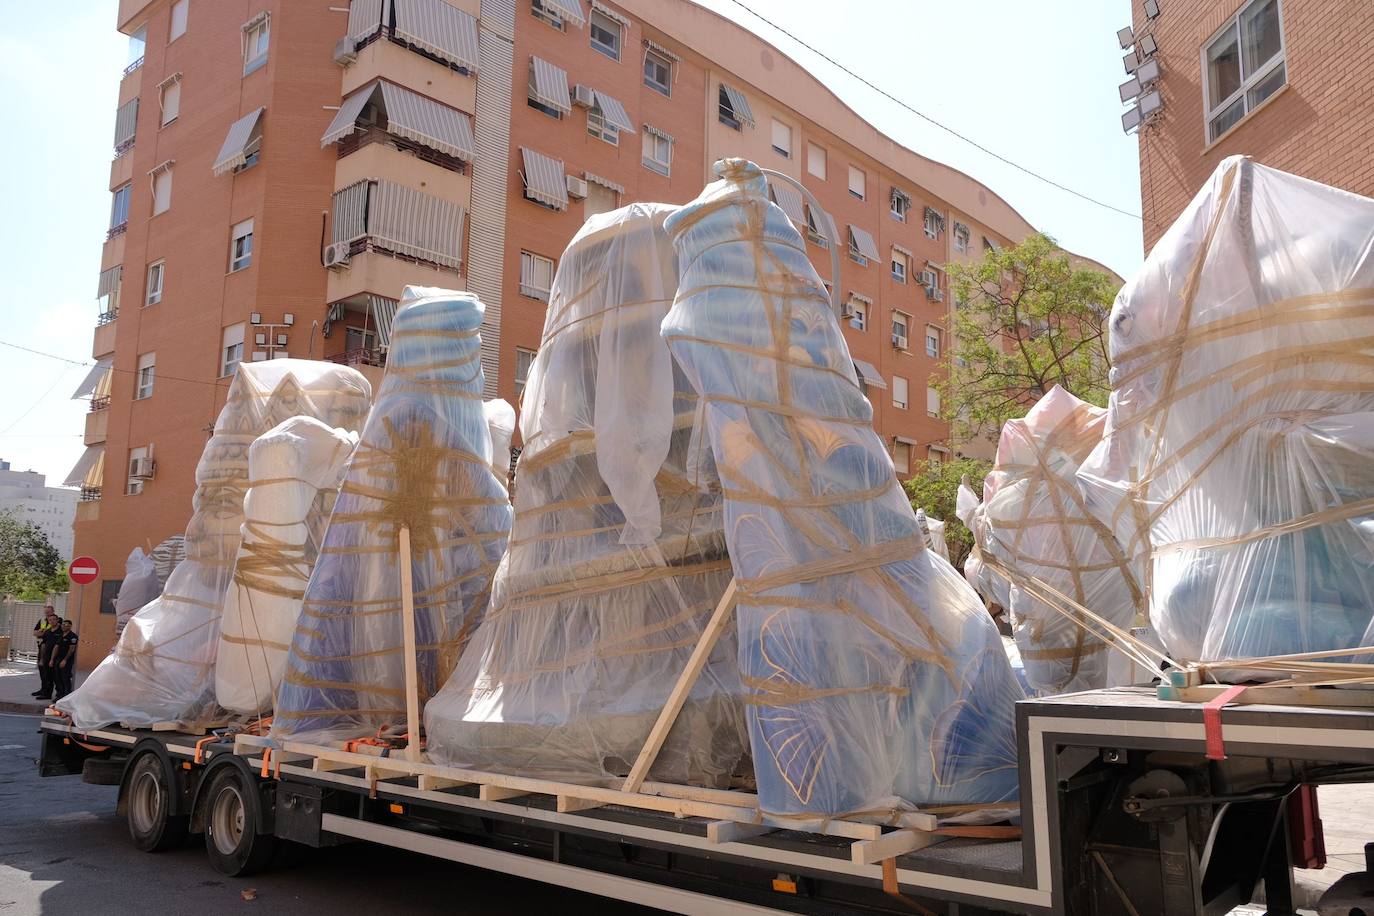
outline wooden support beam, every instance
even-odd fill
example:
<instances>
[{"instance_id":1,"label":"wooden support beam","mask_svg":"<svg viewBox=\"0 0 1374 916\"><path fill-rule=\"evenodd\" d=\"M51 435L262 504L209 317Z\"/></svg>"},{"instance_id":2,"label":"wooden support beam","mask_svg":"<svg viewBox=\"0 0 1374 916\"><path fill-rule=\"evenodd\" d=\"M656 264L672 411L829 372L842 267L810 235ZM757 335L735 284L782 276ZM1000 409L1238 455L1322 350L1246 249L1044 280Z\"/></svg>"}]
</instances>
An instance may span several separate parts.
<instances>
[{"instance_id":1,"label":"wooden support beam","mask_svg":"<svg viewBox=\"0 0 1374 916\"><path fill-rule=\"evenodd\" d=\"M696 645L691 656L668 698L621 790L631 793L639 791L669 732L717 642L728 624L736 593L736 580L732 577Z\"/></svg>"},{"instance_id":2,"label":"wooden support beam","mask_svg":"<svg viewBox=\"0 0 1374 916\"><path fill-rule=\"evenodd\" d=\"M923 831L904 829L887 833L875 840L860 840L851 844L851 859L855 864L870 865L924 848L941 841L942 837Z\"/></svg>"},{"instance_id":3,"label":"wooden support beam","mask_svg":"<svg viewBox=\"0 0 1374 916\"><path fill-rule=\"evenodd\" d=\"M414 613L410 531L407 525L403 524L398 529L398 556L402 610L403 651L407 718L407 745L405 751L408 760L418 763L421 751L421 733L419 711L416 631Z\"/></svg>"},{"instance_id":4,"label":"wooden support beam","mask_svg":"<svg viewBox=\"0 0 1374 916\"><path fill-rule=\"evenodd\" d=\"M556 810L560 813L569 813L603 807L607 803L599 801L584 799L573 796L559 795L556 799Z\"/></svg>"},{"instance_id":5,"label":"wooden support beam","mask_svg":"<svg viewBox=\"0 0 1374 916\"><path fill-rule=\"evenodd\" d=\"M529 790L511 788L495 785L481 785L479 789L479 798L484 801L502 801L522 797L530 794Z\"/></svg>"},{"instance_id":6,"label":"wooden support beam","mask_svg":"<svg viewBox=\"0 0 1374 916\"><path fill-rule=\"evenodd\" d=\"M1374 690L1361 688L1349 688L1267 685L1248 686L1230 705L1270 705L1339 708L1374 708ZM1226 690L1231 685L1203 685L1184 687L1161 685L1157 688L1157 699L1189 703L1206 703Z\"/></svg>"},{"instance_id":7,"label":"wooden support beam","mask_svg":"<svg viewBox=\"0 0 1374 916\"><path fill-rule=\"evenodd\" d=\"M723 843L736 842L774 832L777 828L763 824L754 824L730 821L714 821L707 824L706 833L709 842L718 844Z\"/></svg>"},{"instance_id":8,"label":"wooden support beam","mask_svg":"<svg viewBox=\"0 0 1374 916\"><path fill-rule=\"evenodd\" d=\"M448 788L470 785L467 781L445 778L422 773L418 777L418 788L423 791L436 791Z\"/></svg>"}]
</instances>

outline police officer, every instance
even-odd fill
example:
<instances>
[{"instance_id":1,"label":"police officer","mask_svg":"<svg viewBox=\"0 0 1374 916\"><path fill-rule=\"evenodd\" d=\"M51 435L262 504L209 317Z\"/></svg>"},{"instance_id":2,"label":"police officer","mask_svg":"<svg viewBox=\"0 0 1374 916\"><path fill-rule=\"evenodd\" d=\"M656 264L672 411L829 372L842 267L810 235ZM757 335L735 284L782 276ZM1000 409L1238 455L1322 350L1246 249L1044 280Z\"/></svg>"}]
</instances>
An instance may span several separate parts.
<instances>
[{"instance_id":1,"label":"police officer","mask_svg":"<svg viewBox=\"0 0 1374 916\"><path fill-rule=\"evenodd\" d=\"M51 605L45 608L45 617L34 627L34 635L38 644L38 666L40 678L40 689L32 694L35 698L51 700L55 685L55 672L51 665L52 650L60 643L60 621Z\"/></svg>"},{"instance_id":2,"label":"police officer","mask_svg":"<svg viewBox=\"0 0 1374 916\"><path fill-rule=\"evenodd\" d=\"M73 623L69 618L61 622L60 641L52 653L56 692L55 699L60 699L72 691L73 685L74 667L79 639L77 633L72 629Z\"/></svg>"}]
</instances>

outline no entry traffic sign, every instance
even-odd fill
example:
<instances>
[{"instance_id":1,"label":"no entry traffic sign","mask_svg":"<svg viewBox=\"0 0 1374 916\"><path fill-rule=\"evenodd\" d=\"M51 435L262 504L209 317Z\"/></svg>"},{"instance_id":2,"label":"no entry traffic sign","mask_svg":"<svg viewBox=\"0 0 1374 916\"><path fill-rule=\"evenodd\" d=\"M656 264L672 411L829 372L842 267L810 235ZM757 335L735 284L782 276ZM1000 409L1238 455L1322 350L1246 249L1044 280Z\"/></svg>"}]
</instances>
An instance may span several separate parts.
<instances>
[{"instance_id":1,"label":"no entry traffic sign","mask_svg":"<svg viewBox=\"0 0 1374 916\"><path fill-rule=\"evenodd\" d=\"M69 566L68 573L72 582L79 585L85 585L93 582L98 578L100 570L99 563L91 556L80 556L73 559Z\"/></svg>"}]
</instances>

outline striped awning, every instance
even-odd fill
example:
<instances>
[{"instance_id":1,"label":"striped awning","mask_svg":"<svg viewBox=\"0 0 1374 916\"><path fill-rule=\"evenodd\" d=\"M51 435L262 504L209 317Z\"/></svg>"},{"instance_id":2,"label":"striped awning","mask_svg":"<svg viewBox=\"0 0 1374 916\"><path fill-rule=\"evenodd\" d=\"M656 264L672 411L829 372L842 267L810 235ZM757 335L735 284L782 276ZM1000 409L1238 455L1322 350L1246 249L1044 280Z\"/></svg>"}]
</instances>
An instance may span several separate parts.
<instances>
[{"instance_id":1,"label":"striped awning","mask_svg":"<svg viewBox=\"0 0 1374 916\"><path fill-rule=\"evenodd\" d=\"M583 27L585 23L585 17L579 0L542 0L542 5L544 9L554 13L566 21L572 22L576 27Z\"/></svg>"},{"instance_id":2,"label":"striped awning","mask_svg":"<svg viewBox=\"0 0 1374 916\"><path fill-rule=\"evenodd\" d=\"M624 194L625 190L624 186L607 178L589 172L585 172L584 177L586 181L606 188L620 194Z\"/></svg>"},{"instance_id":3,"label":"striped awning","mask_svg":"<svg viewBox=\"0 0 1374 916\"><path fill-rule=\"evenodd\" d=\"M728 98L736 119L741 122L752 126L755 122L753 114L746 97L741 91L728 84L722 83L721 85Z\"/></svg>"},{"instance_id":4,"label":"striped awning","mask_svg":"<svg viewBox=\"0 0 1374 916\"><path fill-rule=\"evenodd\" d=\"M478 65L478 34L477 21L474 17L442 0L393 0L395 21L394 35L399 38L450 63L474 72Z\"/></svg>"},{"instance_id":5,"label":"striped awning","mask_svg":"<svg viewBox=\"0 0 1374 916\"><path fill-rule=\"evenodd\" d=\"M780 207L800 233L806 229L806 220L804 204L802 196L796 189L787 183L770 179L768 183L775 203Z\"/></svg>"},{"instance_id":6,"label":"striped awning","mask_svg":"<svg viewBox=\"0 0 1374 916\"><path fill-rule=\"evenodd\" d=\"M102 298L117 290L120 285L122 277L122 265L118 265L101 272L99 276L97 298Z\"/></svg>"},{"instance_id":7,"label":"striped awning","mask_svg":"<svg viewBox=\"0 0 1374 916\"><path fill-rule=\"evenodd\" d=\"M602 91L594 90L593 92L597 105L607 123L621 130L633 133L635 129L634 122L630 119L624 106L620 101Z\"/></svg>"},{"instance_id":8,"label":"striped awning","mask_svg":"<svg viewBox=\"0 0 1374 916\"><path fill-rule=\"evenodd\" d=\"M469 162L474 158L474 136L469 116L445 105L427 98L397 85L382 81L380 85L388 121L387 132L410 139L441 152Z\"/></svg>"},{"instance_id":9,"label":"striped awning","mask_svg":"<svg viewBox=\"0 0 1374 916\"><path fill-rule=\"evenodd\" d=\"M321 147L337 142L356 131L356 122L377 88L378 82L373 82L356 91L344 99L338 111L321 139Z\"/></svg>"},{"instance_id":10,"label":"striped awning","mask_svg":"<svg viewBox=\"0 0 1374 916\"><path fill-rule=\"evenodd\" d=\"M901 245L896 243L892 243L892 247L893 251L907 258L914 258L913 252Z\"/></svg>"},{"instance_id":11,"label":"striped awning","mask_svg":"<svg viewBox=\"0 0 1374 916\"><path fill-rule=\"evenodd\" d=\"M116 149L123 147L133 140L135 136L139 100L136 96L117 110L114 143Z\"/></svg>"},{"instance_id":12,"label":"striped awning","mask_svg":"<svg viewBox=\"0 0 1374 916\"><path fill-rule=\"evenodd\" d=\"M63 483L63 485L71 487L88 486L99 486L103 468L103 461L105 445L88 446Z\"/></svg>"},{"instance_id":13,"label":"striped awning","mask_svg":"<svg viewBox=\"0 0 1374 916\"><path fill-rule=\"evenodd\" d=\"M563 162L526 148L522 148L523 174L526 196L559 210L565 210L568 205L566 175Z\"/></svg>"},{"instance_id":14,"label":"striped awning","mask_svg":"<svg viewBox=\"0 0 1374 916\"><path fill-rule=\"evenodd\" d=\"M888 386L881 374L872 364L862 360L854 359L853 363L859 379L867 386L886 390Z\"/></svg>"},{"instance_id":15,"label":"striped awning","mask_svg":"<svg viewBox=\"0 0 1374 916\"><path fill-rule=\"evenodd\" d=\"M392 251L460 270L465 212L460 205L389 181L378 180L375 184L366 219L367 235L375 245Z\"/></svg>"},{"instance_id":16,"label":"striped awning","mask_svg":"<svg viewBox=\"0 0 1374 916\"><path fill-rule=\"evenodd\" d=\"M658 53L674 62L680 62L680 56L665 47L648 39L643 39L643 43L645 47Z\"/></svg>"},{"instance_id":17,"label":"striped awning","mask_svg":"<svg viewBox=\"0 0 1374 916\"><path fill-rule=\"evenodd\" d=\"M571 109L568 78L566 71L538 57L531 57L529 88L530 97L538 102L565 114L570 113Z\"/></svg>"},{"instance_id":18,"label":"striped awning","mask_svg":"<svg viewBox=\"0 0 1374 916\"><path fill-rule=\"evenodd\" d=\"M107 356L99 359L73 394L71 399L80 399L90 397L95 393L105 376L109 374L113 360L113 356Z\"/></svg>"},{"instance_id":19,"label":"striped awning","mask_svg":"<svg viewBox=\"0 0 1374 916\"><path fill-rule=\"evenodd\" d=\"M370 36L381 29L383 11L385 0L353 0L349 9L348 30L348 37L355 42L361 41Z\"/></svg>"},{"instance_id":20,"label":"striped awning","mask_svg":"<svg viewBox=\"0 0 1374 916\"><path fill-rule=\"evenodd\" d=\"M644 126L645 131L651 135L664 140L669 143L674 143L675 141L673 136L665 131L647 123Z\"/></svg>"},{"instance_id":21,"label":"striped awning","mask_svg":"<svg viewBox=\"0 0 1374 916\"><path fill-rule=\"evenodd\" d=\"M850 246L862 256L875 262L880 259L877 247L872 235L865 230L850 223L849 227L850 239Z\"/></svg>"},{"instance_id":22,"label":"striped awning","mask_svg":"<svg viewBox=\"0 0 1374 916\"><path fill-rule=\"evenodd\" d=\"M367 297L367 307L375 326L377 343L379 347L384 348L389 347L390 336L398 306L397 300L369 293Z\"/></svg>"},{"instance_id":23,"label":"striped awning","mask_svg":"<svg viewBox=\"0 0 1374 916\"><path fill-rule=\"evenodd\" d=\"M599 0L591 0L591 5L593 9L605 15L618 23L622 26L628 28L631 24L629 18L615 10Z\"/></svg>"},{"instance_id":24,"label":"striped awning","mask_svg":"<svg viewBox=\"0 0 1374 916\"><path fill-rule=\"evenodd\" d=\"M333 195L332 207L333 213L331 241L336 244L355 241L367 235L367 219L371 182L367 180L362 180L337 191Z\"/></svg>"},{"instance_id":25,"label":"striped awning","mask_svg":"<svg viewBox=\"0 0 1374 916\"><path fill-rule=\"evenodd\" d=\"M241 27L242 32L247 32L270 19L270 12L265 10L258 13L245 22Z\"/></svg>"},{"instance_id":26,"label":"striped awning","mask_svg":"<svg viewBox=\"0 0 1374 916\"><path fill-rule=\"evenodd\" d=\"M265 109L260 107L235 122L230 126L224 142L212 167L212 174L218 176L237 168L245 163L249 147L256 141L260 141L262 135L261 118Z\"/></svg>"}]
</instances>

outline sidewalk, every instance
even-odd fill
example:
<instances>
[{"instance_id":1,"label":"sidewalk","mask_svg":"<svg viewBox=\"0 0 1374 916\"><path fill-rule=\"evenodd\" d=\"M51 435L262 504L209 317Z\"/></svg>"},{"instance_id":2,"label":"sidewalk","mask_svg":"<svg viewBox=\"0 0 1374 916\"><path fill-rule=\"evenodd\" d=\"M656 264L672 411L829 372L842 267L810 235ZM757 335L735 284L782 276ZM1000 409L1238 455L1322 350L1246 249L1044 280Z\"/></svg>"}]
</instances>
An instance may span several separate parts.
<instances>
[{"instance_id":1,"label":"sidewalk","mask_svg":"<svg viewBox=\"0 0 1374 916\"><path fill-rule=\"evenodd\" d=\"M41 714L50 702L34 699L30 694L39 688L40 681L35 662L19 660L0 660L0 712ZM76 686L85 679L85 672L77 672L76 677Z\"/></svg>"}]
</instances>

